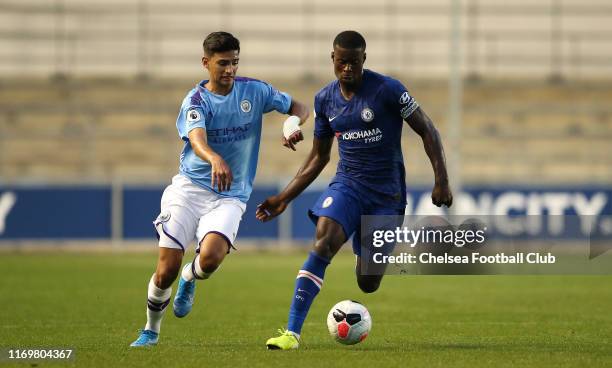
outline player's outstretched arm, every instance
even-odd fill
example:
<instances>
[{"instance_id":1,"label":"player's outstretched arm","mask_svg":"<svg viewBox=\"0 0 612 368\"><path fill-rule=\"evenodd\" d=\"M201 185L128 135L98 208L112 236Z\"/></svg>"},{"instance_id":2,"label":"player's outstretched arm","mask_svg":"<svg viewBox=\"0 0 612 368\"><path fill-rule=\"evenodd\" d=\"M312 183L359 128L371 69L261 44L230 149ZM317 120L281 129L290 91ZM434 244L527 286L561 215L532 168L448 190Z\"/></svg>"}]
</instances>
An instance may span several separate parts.
<instances>
[{"instance_id":1,"label":"player's outstretched arm","mask_svg":"<svg viewBox=\"0 0 612 368\"><path fill-rule=\"evenodd\" d=\"M232 172L229 166L220 155L215 152L207 143L206 132L204 128L195 128L189 132L189 141L196 155L205 161L210 163L211 167L211 188L217 188L219 192L230 190L230 187L233 180Z\"/></svg>"},{"instance_id":2,"label":"player's outstretched arm","mask_svg":"<svg viewBox=\"0 0 612 368\"><path fill-rule=\"evenodd\" d=\"M283 133L282 142L284 146L295 151L295 145L304 139L300 126L305 123L309 116L309 110L305 105L294 99L293 98L288 114L290 116L285 122L283 128ZM292 118L297 117L298 119Z\"/></svg>"},{"instance_id":3,"label":"player's outstretched arm","mask_svg":"<svg viewBox=\"0 0 612 368\"><path fill-rule=\"evenodd\" d=\"M453 199L449 184L443 147L440 136L431 119L427 116L423 110L419 107L405 120L409 125L423 140L425 150L429 158L432 165L435 177L435 184L432 193L432 203L439 207L443 205L450 207Z\"/></svg>"},{"instance_id":4,"label":"player's outstretched arm","mask_svg":"<svg viewBox=\"0 0 612 368\"><path fill-rule=\"evenodd\" d=\"M333 135L332 137L320 138L315 137L313 140L313 145L308 157L295 176L287 186L280 194L269 197L257 207L256 214L257 219L264 222L268 221L282 213L286 208L289 202L295 198L315 180L330 160L331 149L333 142Z\"/></svg>"}]
</instances>

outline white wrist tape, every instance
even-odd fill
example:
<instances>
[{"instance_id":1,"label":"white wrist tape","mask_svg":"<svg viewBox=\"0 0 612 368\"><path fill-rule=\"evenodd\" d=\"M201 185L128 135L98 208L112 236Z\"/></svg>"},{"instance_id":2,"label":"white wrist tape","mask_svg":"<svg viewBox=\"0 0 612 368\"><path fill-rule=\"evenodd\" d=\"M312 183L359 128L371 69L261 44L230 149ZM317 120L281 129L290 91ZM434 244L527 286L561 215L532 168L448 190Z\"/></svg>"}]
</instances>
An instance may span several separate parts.
<instances>
[{"instance_id":1,"label":"white wrist tape","mask_svg":"<svg viewBox=\"0 0 612 368\"><path fill-rule=\"evenodd\" d=\"M285 121L283 125L283 134L285 138L286 139L287 139L293 134L301 130L299 126L300 122L300 118L294 115L288 117Z\"/></svg>"}]
</instances>

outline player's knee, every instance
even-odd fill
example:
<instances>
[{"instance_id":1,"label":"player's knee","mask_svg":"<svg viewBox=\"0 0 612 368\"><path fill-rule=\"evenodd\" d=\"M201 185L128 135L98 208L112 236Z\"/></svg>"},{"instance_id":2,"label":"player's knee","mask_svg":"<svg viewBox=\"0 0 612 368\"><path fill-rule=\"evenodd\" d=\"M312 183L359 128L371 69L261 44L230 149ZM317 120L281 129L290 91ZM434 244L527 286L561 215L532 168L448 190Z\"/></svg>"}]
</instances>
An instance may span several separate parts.
<instances>
[{"instance_id":1,"label":"player's knee","mask_svg":"<svg viewBox=\"0 0 612 368\"><path fill-rule=\"evenodd\" d=\"M212 253L200 254L200 268L206 273L211 273L215 271L220 265L224 258L219 255Z\"/></svg>"},{"instance_id":2,"label":"player's knee","mask_svg":"<svg viewBox=\"0 0 612 368\"><path fill-rule=\"evenodd\" d=\"M334 248L332 242L328 239L326 238L316 239L314 246L314 252L321 257L328 259L332 259L335 254Z\"/></svg>"},{"instance_id":3,"label":"player's knee","mask_svg":"<svg viewBox=\"0 0 612 368\"><path fill-rule=\"evenodd\" d=\"M343 241L337 238L339 237L330 232L323 231L317 230L316 239L314 245L314 252L320 256L328 259L332 259L341 247L343 243Z\"/></svg>"},{"instance_id":4,"label":"player's knee","mask_svg":"<svg viewBox=\"0 0 612 368\"><path fill-rule=\"evenodd\" d=\"M226 238L213 233L211 233L206 235L206 236L200 245L200 252L199 261L201 269L206 273L212 273L220 266L228 252L230 245Z\"/></svg>"},{"instance_id":5,"label":"player's knee","mask_svg":"<svg viewBox=\"0 0 612 368\"><path fill-rule=\"evenodd\" d=\"M156 286L162 289L166 289L171 286L175 279L177 278L180 267L168 266L164 267L158 267L158 268L155 274L155 282Z\"/></svg>"},{"instance_id":6,"label":"player's knee","mask_svg":"<svg viewBox=\"0 0 612 368\"><path fill-rule=\"evenodd\" d=\"M225 257L227 253L226 249L227 245L222 246L224 247L219 247L204 249L201 250L200 255L199 262L200 260L200 266L203 271L207 273L211 273L215 271L221 264Z\"/></svg>"},{"instance_id":7,"label":"player's knee","mask_svg":"<svg viewBox=\"0 0 612 368\"><path fill-rule=\"evenodd\" d=\"M181 250L160 247L160 252L154 279L155 284L160 288L165 289L171 286L180 271L183 254Z\"/></svg>"},{"instance_id":8,"label":"player's knee","mask_svg":"<svg viewBox=\"0 0 612 368\"><path fill-rule=\"evenodd\" d=\"M372 293L378 290L382 280L382 278L378 276L374 275L361 275L357 272L357 282L360 289L365 293Z\"/></svg>"}]
</instances>

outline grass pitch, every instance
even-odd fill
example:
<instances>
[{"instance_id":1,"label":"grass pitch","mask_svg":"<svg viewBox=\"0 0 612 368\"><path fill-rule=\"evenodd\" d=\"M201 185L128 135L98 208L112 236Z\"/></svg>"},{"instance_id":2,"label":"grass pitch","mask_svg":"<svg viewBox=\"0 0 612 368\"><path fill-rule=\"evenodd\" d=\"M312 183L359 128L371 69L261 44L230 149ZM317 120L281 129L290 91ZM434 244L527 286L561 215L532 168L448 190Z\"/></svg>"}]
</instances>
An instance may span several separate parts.
<instances>
[{"instance_id":1,"label":"grass pitch","mask_svg":"<svg viewBox=\"0 0 612 368\"><path fill-rule=\"evenodd\" d=\"M340 254L327 270L323 289L314 303L303 331L303 346L297 351L266 351L264 342L285 324L296 273L306 254L287 254L237 252L230 255L218 273L209 280L198 284L194 309L185 319L175 319L170 306L163 321L159 346L139 350L128 347L145 323L146 285L154 269L155 254L76 254L72 253L0 254L0 348L71 347L76 348L75 361L18 363L14 366L151 367L365 367L597 367L612 366L612 276L388 276L377 293L366 295L360 292L354 279L352 255ZM325 321L329 308L342 299L355 299L367 305L373 319L373 330L364 343L348 347L337 344L328 336ZM1 356L0 365L11 365Z\"/></svg>"}]
</instances>

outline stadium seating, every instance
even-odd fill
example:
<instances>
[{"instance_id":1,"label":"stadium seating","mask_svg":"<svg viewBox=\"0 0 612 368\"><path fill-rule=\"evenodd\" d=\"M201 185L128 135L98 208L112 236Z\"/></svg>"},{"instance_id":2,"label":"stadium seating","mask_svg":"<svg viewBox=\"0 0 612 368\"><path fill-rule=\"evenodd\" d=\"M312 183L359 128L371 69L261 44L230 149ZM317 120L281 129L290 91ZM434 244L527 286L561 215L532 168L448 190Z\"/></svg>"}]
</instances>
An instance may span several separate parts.
<instances>
[{"instance_id":1,"label":"stadium seating","mask_svg":"<svg viewBox=\"0 0 612 368\"><path fill-rule=\"evenodd\" d=\"M453 145L447 125L449 60L450 8L446 0L424 2L391 0L381 4L318 0L281 4L273 0L205 3L193 0L170 4L163 0L128 2L117 0L67 0L44 4L34 0L24 0L0 4L0 76L0 180L19 181L40 178L48 180L166 180L176 168L181 145L173 125L181 100L202 73L200 44L205 33L220 29L230 30L242 40L241 74L273 80L274 84L311 105L314 92L333 76L329 56L331 38L341 29L356 28L368 39L368 67L399 77L409 88L442 132L449 162L455 162L459 152L463 182L479 183L538 182L609 183L612 179L612 107L612 81L596 81L611 74L612 49L605 47L612 34L612 23L606 21L610 10L597 0L570 0L540 3L526 1L516 4L501 0L462 2L464 73L478 83L466 83L460 139ZM265 118L258 181L278 181L293 176L310 147L306 141L295 154L283 151L279 143L281 116L272 114ZM419 138L405 131L403 141L410 183L430 183L433 175ZM323 172L326 178L334 174L332 164ZM307 142L312 137L310 126L305 128Z\"/></svg>"},{"instance_id":2,"label":"stadium seating","mask_svg":"<svg viewBox=\"0 0 612 368\"><path fill-rule=\"evenodd\" d=\"M23 82L19 80L7 81L0 88L0 174L4 180L15 181L44 177L53 180L80 180L107 181L116 179L165 181L176 169L181 146L174 124L180 101L194 82L165 80L144 82L130 79L106 80L87 79L59 82L42 79ZM611 84L587 84L572 88L547 83L491 82L466 84L462 130L459 147L453 147L449 141L447 123L447 87L440 82L412 81L402 78L441 131L446 144L446 154L451 162L459 151L463 182L481 183L522 182L528 176L530 182L552 183L561 182L609 182L612 177L612 149L609 143L612 133L612 111L608 105L612 92ZM284 116L274 113L265 117L258 180L267 182L287 179L295 173L310 147L312 120L305 129L306 140L296 153L285 152L280 143L280 126ZM419 184L432 182L431 170L419 138L407 128L403 137L409 182ZM325 81L306 83L275 81L275 85L294 94L296 98L311 105L313 94ZM334 164L324 170L324 178L334 175Z\"/></svg>"}]
</instances>

